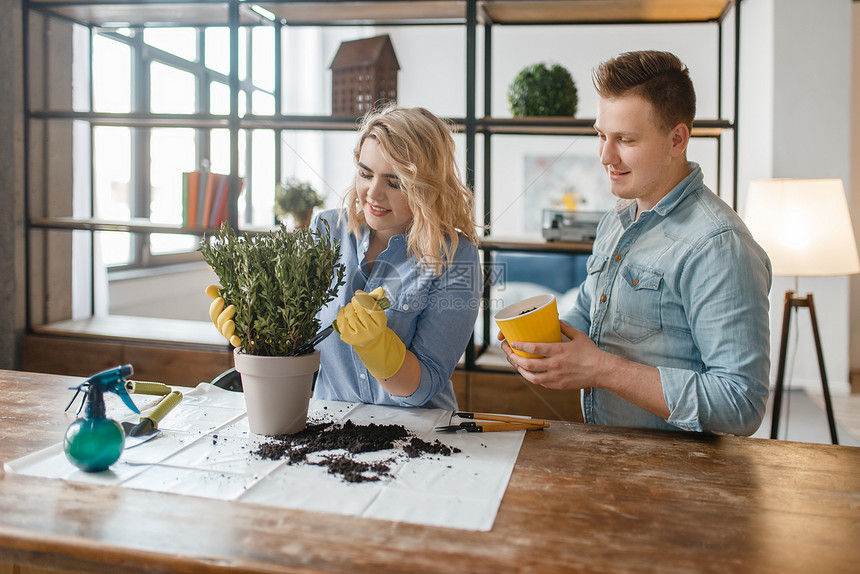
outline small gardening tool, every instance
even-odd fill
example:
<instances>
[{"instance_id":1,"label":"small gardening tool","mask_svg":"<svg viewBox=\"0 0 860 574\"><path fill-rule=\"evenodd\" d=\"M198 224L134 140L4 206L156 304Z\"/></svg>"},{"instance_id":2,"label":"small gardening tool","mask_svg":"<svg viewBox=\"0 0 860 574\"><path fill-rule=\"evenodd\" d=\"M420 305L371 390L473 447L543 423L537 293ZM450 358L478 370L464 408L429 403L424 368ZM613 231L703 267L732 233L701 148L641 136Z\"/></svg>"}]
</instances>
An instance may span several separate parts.
<instances>
[{"instance_id":1,"label":"small gardening tool","mask_svg":"<svg viewBox=\"0 0 860 574\"><path fill-rule=\"evenodd\" d=\"M461 430L468 432L486 432L509 431L542 429L549 427L549 423L542 420L502 415L497 415L485 413L453 412L449 425L436 427L436 432L453 432ZM455 423L451 422L455 416L471 420Z\"/></svg>"},{"instance_id":2,"label":"small gardening tool","mask_svg":"<svg viewBox=\"0 0 860 574\"><path fill-rule=\"evenodd\" d=\"M128 393L135 394L139 394L159 396L164 396L170 394L172 390L171 387L163 383L143 381L127 380L125 383L125 387Z\"/></svg>"},{"instance_id":3,"label":"small gardening tool","mask_svg":"<svg viewBox=\"0 0 860 574\"><path fill-rule=\"evenodd\" d=\"M172 391L161 400L151 412L141 417L137 424L130 422L123 422L122 425L126 435L125 449L132 448L154 437L159 433L158 424L174 407L180 403L183 397L182 393L178 391Z\"/></svg>"},{"instance_id":4,"label":"small gardening tool","mask_svg":"<svg viewBox=\"0 0 860 574\"><path fill-rule=\"evenodd\" d=\"M317 344L318 344L330 335L335 328L331 325L320 331L311 339L295 348L288 356L298 356L312 352Z\"/></svg>"},{"instance_id":5,"label":"small gardening tool","mask_svg":"<svg viewBox=\"0 0 860 574\"><path fill-rule=\"evenodd\" d=\"M330 335L332 332L337 330L337 325L335 321L331 325L321 330L311 339L295 348L288 356L297 356L312 352L317 344L318 344ZM390 305L390 301L385 297L384 297L374 302L383 309L387 309ZM362 305L369 306L373 306L373 301L366 303L362 301Z\"/></svg>"}]
</instances>

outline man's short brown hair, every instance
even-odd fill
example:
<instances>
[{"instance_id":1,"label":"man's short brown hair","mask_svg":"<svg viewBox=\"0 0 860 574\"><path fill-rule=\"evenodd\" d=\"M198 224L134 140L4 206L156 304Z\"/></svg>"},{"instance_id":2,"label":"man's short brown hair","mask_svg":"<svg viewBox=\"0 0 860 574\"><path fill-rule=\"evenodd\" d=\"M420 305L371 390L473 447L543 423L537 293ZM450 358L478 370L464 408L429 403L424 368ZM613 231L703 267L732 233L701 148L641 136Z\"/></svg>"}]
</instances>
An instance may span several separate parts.
<instances>
[{"instance_id":1,"label":"man's short brown hair","mask_svg":"<svg viewBox=\"0 0 860 574\"><path fill-rule=\"evenodd\" d=\"M638 51L623 53L600 64L592 73L593 82L599 96L606 99L613 99L625 96L636 95L651 103L655 111L655 121L657 126L667 131L680 123L684 123L691 131L696 107L696 97L688 69L673 53L657 51Z\"/></svg>"}]
</instances>

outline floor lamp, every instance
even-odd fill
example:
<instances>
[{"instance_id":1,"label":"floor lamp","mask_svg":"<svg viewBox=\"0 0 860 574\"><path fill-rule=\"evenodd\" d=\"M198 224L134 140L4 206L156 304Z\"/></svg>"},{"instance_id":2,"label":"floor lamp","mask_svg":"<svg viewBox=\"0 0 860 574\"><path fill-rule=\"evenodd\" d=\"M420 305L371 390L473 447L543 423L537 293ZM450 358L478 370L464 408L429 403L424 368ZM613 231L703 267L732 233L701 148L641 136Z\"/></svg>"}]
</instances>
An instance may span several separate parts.
<instances>
[{"instance_id":1,"label":"floor lamp","mask_svg":"<svg viewBox=\"0 0 860 574\"><path fill-rule=\"evenodd\" d=\"M771 430L771 439L777 438L778 427L784 384L788 332L792 314L804 307L809 309L832 444L838 444L837 436L814 303L812 294L796 294L798 276L828 276L847 275L860 272L860 260L842 183L840 179L771 179L767 180L754 180L750 184L745 213L745 220L753 236L769 255L774 275L795 276L795 291L790 290L785 293L784 307Z\"/></svg>"}]
</instances>

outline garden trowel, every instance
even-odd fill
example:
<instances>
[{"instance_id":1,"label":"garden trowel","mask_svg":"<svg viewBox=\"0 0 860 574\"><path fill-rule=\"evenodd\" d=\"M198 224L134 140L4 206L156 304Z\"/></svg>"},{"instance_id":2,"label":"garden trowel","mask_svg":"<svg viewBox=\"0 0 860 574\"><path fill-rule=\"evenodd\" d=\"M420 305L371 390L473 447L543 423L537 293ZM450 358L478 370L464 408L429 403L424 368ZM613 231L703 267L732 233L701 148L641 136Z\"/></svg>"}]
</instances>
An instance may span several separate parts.
<instances>
[{"instance_id":1,"label":"garden trowel","mask_svg":"<svg viewBox=\"0 0 860 574\"><path fill-rule=\"evenodd\" d=\"M158 434L158 423L181 401L183 396L181 392L177 391L173 391L164 397L151 411L146 414L141 416L140 420L137 424L130 422L121 422L126 435L125 448L127 449L138 445L154 437Z\"/></svg>"}]
</instances>

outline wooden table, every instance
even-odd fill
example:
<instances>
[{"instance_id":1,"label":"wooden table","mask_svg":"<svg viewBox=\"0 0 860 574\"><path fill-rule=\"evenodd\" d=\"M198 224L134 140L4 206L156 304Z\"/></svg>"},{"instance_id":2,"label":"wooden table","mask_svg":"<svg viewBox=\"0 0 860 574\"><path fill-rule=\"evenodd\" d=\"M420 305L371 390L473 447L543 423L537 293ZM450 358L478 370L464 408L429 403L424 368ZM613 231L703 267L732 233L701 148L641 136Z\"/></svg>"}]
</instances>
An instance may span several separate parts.
<instances>
[{"instance_id":1,"label":"wooden table","mask_svg":"<svg viewBox=\"0 0 860 574\"><path fill-rule=\"evenodd\" d=\"M94 572L191 572L236 570L244 572L613 572L857 572L860 557L860 448L628 429L556 422L547 431L528 432L491 533L476 532L267 507L251 504L0 474L0 573L16 571L11 564ZM62 411L73 394L66 389L82 379L0 370L0 460L10 461L60 441L73 416Z\"/></svg>"}]
</instances>

